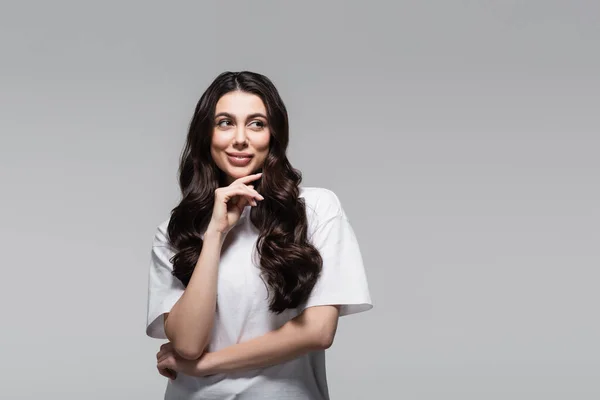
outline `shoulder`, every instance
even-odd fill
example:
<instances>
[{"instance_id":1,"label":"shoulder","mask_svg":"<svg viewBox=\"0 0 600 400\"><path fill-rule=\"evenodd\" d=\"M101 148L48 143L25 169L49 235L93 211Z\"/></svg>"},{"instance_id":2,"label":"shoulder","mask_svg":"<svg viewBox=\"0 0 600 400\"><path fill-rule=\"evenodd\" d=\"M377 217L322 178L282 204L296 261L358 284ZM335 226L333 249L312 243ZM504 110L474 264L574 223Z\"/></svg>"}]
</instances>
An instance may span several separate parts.
<instances>
[{"instance_id":1,"label":"shoulder","mask_svg":"<svg viewBox=\"0 0 600 400\"><path fill-rule=\"evenodd\" d=\"M153 246L169 246L168 225L171 219L166 219L161 222L156 226L153 239Z\"/></svg>"},{"instance_id":2,"label":"shoulder","mask_svg":"<svg viewBox=\"0 0 600 400\"><path fill-rule=\"evenodd\" d=\"M336 193L330 189L319 187L300 187L300 197L304 198L309 225L316 226L320 225L325 222L336 217L345 216L345 213L340 199Z\"/></svg>"}]
</instances>

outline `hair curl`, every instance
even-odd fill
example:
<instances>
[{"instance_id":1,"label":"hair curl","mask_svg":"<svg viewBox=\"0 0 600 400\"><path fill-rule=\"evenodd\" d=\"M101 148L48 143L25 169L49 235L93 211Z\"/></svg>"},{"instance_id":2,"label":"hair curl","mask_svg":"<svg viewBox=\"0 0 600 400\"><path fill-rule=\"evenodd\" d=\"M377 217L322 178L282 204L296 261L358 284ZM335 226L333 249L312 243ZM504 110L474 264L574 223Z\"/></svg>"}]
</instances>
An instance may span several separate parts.
<instances>
[{"instance_id":1,"label":"hair curl","mask_svg":"<svg viewBox=\"0 0 600 400\"><path fill-rule=\"evenodd\" d=\"M267 286L270 298L269 309L276 314L290 308L296 308L309 297L322 269L322 259L320 253L307 239L307 222L305 202L299 195L302 176L300 171L293 168L286 155L289 138L288 116L286 108L276 88L268 78L260 74L247 71L237 72L223 72L211 83L198 102L193 115L179 165L179 181L182 197L181 201L172 211L167 231L171 244L177 251L173 258L173 274L187 287L203 245L202 235L211 219L216 188L225 185L226 176L213 161L210 150L216 104L223 95L233 91L242 91L258 95L265 105L270 129L270 139L269 152L262 167L263 176L254 183L256 190L266 198L250 209L250 220L260 233L255 245L260 258L261 277Z\"/></svg>"}]
</instances>

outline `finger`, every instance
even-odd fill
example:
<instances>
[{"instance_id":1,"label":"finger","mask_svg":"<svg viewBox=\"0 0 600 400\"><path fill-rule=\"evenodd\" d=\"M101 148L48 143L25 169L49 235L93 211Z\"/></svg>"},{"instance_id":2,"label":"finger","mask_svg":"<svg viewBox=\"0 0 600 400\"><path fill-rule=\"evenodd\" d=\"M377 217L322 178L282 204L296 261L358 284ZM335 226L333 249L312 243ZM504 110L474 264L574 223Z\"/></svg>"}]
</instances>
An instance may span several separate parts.
<instances>
[{"instance_id":1,"label":"finger","mask_svg":"<svg viewBox=\"0 0 600 400\"><path fill-rule=\"evenodd\" d=\"M251 193L252 193L255 198L259 200L264 200L264 196L263 196L256 190L252 187L253 188L249 188Z\"/></svg>"},{"instance_id":2,"label":"finger","mask_svg":"<svg viewBox=\"0 0 600 400\"><path fill-rule=\"evenodd\" d=\"M255 190L253 185L247 185L241 184L240 186L242 190L243 190L250 195L252 199L263 200L264 200L264 198L259 192Z\"/></svg>"},{"instance_id":3,"label":"finger","mask_svg":"<svg viewBox=\"0 0 600 400\"><path fill-rule=\"evenodd\" d=\"M244 183L251 182L256 180L260 178L263 174L262 172L254 174L253 174L239 178L233 182L234 184L239 182Z\"/></svg>"},{"instance_id":4,"label":"finger","mask_svg":"<svg viewBox=\"0 0 600 400\"><path fill-rule=\"evenodd\" d=\"M162 355L171 351L171 346L167 344L161 346L159 351L156 355L157 359Z\"/></svg>"},{"instance_id":5,"label":"finger","mask_svg":"<svg viewBox=\"0 0 600 400\"><path fill-rule=\"evenodd\" d=\"M156 355L157 359L163 354L169 351L161 346L161 348L157 353Z\"/></svg>"},{"instance_id":6,"label":"finger","mask_svg":"<svg viewBox=\"0 0 600 400\"><path fill-rule=\"evenodd\" d=\"M155 367L158 369L158 373L170 379L176 379L177 377L177 371L170 367L168 367L164 365L159 364Z\"/></svg>"},{"instance_id":7,"label":"finger","mask_svg":"<svg viewBox=\"0 0 600 400\"><path fill-rule=\"evenodd\" d=\"M161 368L157 366L157 369L160 375L170 378L170 376L167 369L163 368Z\"/></svg>"},{"instance_id":8,"label":"finger","mask_svg":"<svg viewBox=\"0 0 600 400\"><path fill-rule=\"evenodd\" d=\"M252 206L257 206L257 203L255 199L258 194L258 192L254 189L254 185L248 185L246 186L252 190L255 194L255 196L251 198L250 204L254 205Z\"/></svg>"},{"instance_id":9,"label":"finger","mask_svg":"<svg viewBox=\"0 0 600 400\"><path fill-rule=\"evenodd\" d=\"M177 372L170 368L165 368L163 369L167 377L171 379L175 379L177 375Z\"/></svg>"},{"instance_id":10,"label":"finger","mask_svg":"<svg viewBox=\"0 0 600 400\"><path fill-rule=\"evenodd\" d=\"M240 198L239 207L240 211L243 211L244 207L250 204L254 206L257 206L256 201L253 196L252 196L248 194L243 194Z\"/></svg>"},{"instance_id":11,"label":"finger","mask_svg":"<svg viewBox=\"0 0 600 400\"><path fill-rule=\"evenodd\" d=\"M245 196L240 196L239 199L238 203L235 206L240 213L243 212L243 211L246 206L251 200L250 198L250 200Z\"/></svg>"},{"instance_id":12,"label":"finger","mask_svg":"<svg viewBox=\"0 0 600 400\"><path fill-rule=\"evenodd\" d=\"M239 182L235 182L230 185L226 187L220 188L215 191L217 197L223 197L224 200L227 201L237 195L242 195L246 193L261 200L265 198L258 192L258 191L254 189L254 185L249 185Z\"/></svg>"},{"instance_id":13,"label":"finger","mask_svg":"<svg viewBox=\"0 0 600 400\"><path fill-rule=\"evenodd\" d=\"M257 205L255 199L259 199L260 200L265 199L259 193L245 185L241 185L233 187L227 187L227 190L222 193L224 201L229 204L236 206L241 210L248 204ZM243 201L242 198L247 198L247 201Z\"/></svg>"},{"instance_id":14,"label":"finger","mask_svg":"<svg viewBox=\"0 0 600 400\"><path fill-rule=\"evenodd\" d=\"M236 186L230 186L223 188L224 190L219 193L223 201L227 203L232 205L236 205L240 201L239 196L243 196L247 193L242 186Z\"/></svg>"},{"instance_id":15,"label":"finger","mask_svg":"<svg viewBox=\"0 0 600 400\"><path fill-rule=\"evenodd\" d=\"M175 379L177 375L178 374L174 371L168 368L159 368L157 367L158 370L161 375L166 377L170 379Z\"/></svg>"},{"instance_id":16,"label":"finger","mask_svg":"<svg viewBox=\"0 0 600 400\"><path fill-rule=\"evenodd\" d=\"M257 204L255 198L249 195L245 195L241 197L244 200L240 200L240 204L239 207L240 211L243 211L244 207L248 205L249 204L253 206L256 206Z\"/></svg>"},{"instance_id":17,"label":"finger","mask_svg":"<svg viewBox=\"0 0 600 400\"><path fill-rule=\"evenodd\" d=\"M170 351L162 350L160 351L156 354L157 360L164 358L164 356L168 354L169 352Z\"/></svg>"},{"instance_id":18,"label":"finger","mask_svg":"<svg viewBox=\"0 0 600 400\"><path fill-rule=\"evenodd\" d=\"M160 362L168 359L171 358L175 359L175 354L171 351L165 351L158 357L157 358L157 363L161 363Z\"/></svg>"},{"instance_id":19,"label":"finger","mask_svg":"<svg viewBox=\"0 0 600 400\"><path fill-rule=\"evenodd\" d=\"M157 367L163 369L168 368L172 369L174 367L174 363L168 358L164 358L157 362Z\"/></svg>"},{"instance_id":20,"label":"finger","mask_svg":"<svg viewBox=\"0 0 600 400\"><path fill-rule=\"evenodd\" d=\"M157 363L163 362L164 360L168 359L171 354L167 352L167 353L162 354L160 357L157 357Z\"/></svg>"}]
</instances>

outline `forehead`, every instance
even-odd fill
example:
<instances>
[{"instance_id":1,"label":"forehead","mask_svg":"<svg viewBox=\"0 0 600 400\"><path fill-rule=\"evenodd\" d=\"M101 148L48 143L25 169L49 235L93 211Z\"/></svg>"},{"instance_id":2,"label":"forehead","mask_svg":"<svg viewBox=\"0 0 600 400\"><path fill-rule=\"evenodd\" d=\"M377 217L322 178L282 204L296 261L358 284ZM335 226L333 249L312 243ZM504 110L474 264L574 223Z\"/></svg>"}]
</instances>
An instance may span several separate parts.
<instances>
[{"instance_id":1,"label":"forehead","mask_svg":"<svg viewBox=\"0 0 600 400\"><path fill-rule=\"evenodd\" d=\"M266 114L266 108L261 98L255 94L239 91L235 91L223 95L218 101L216 105L215 114L221 112L228 112L232 114L238 114L240 115L254 113L261 113Z\"/></svg>"}]
</instances>

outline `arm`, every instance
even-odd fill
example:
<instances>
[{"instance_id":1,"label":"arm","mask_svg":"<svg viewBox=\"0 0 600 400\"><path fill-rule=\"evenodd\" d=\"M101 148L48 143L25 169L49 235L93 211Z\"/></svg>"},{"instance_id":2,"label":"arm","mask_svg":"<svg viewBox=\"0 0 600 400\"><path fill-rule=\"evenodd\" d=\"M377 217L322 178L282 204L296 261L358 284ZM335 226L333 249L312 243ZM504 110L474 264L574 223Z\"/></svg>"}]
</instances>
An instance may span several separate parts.
<instances>
[{"instance_id":1,"label":"arm","mask_svg":"<svg viewBox=\"0 0 600 400\"><path fill-rule=\"evenodd\" d=\"M224 237L222 233L214 231L206 231L204 238L203 246L196 265L185 292L172 308L169 313L165 314L164 322L166 335L176 352L183 358L190 360L197 359L203 352L208 342L213 325L216 307L216 297L218 270L221 249Z\"/></svg>"},{"instance_id":2,"label":"arm","mask_svg":"<svg viewBox=\"0 0 600 400\"><path fill-rule=\"evenodd\" d=\"M289 321L280 328L264 335L242 343L236 344L215 352L206 353L198 361L196 370L198 376L203 376L265 367L285 362L312 351L329 348L332 344L336 332L339 314L339 308L335 306L316 306L305 309L301 314Z\"/></svg>"}]
</instances>

